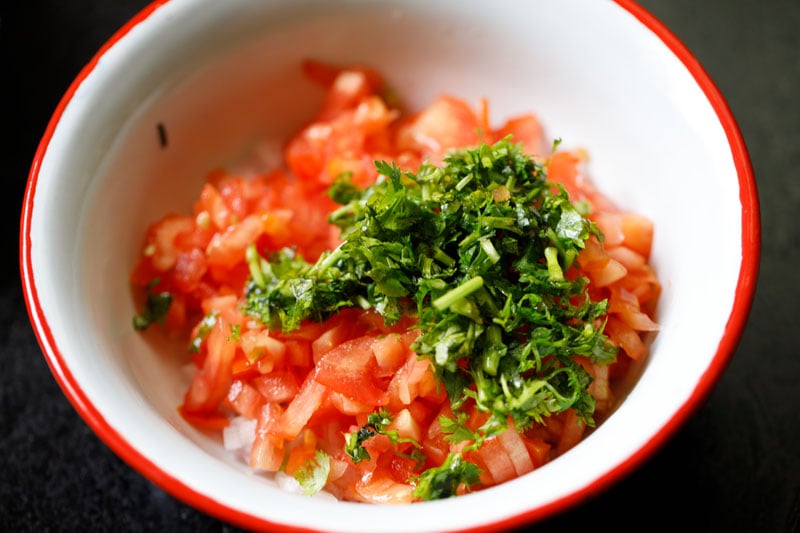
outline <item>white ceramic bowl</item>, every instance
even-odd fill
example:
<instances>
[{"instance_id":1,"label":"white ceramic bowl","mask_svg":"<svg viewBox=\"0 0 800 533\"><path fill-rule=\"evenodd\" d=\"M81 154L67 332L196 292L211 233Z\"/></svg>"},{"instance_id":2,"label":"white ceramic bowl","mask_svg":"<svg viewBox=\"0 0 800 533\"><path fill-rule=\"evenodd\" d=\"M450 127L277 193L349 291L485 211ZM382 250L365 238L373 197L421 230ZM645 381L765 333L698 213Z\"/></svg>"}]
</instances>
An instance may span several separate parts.
<instances>
[{"instance_id":1,"label":"white ceramic bowl","mask_svg":"<svg viewBox=\"0 0 800 533\"><path fill-rule=\"evenodd\" d=\"M757 193L744 143L722 96L689 51L662 25L631 1L564 0L557 2L496 1L491 4L459 1L175 0L154 3L122 28L79 75L56 110L35 158L24 202L21 232L21 269L31 320L55 377L82 417L117 454L168 492L206 512L251 529L281 526L348 532L458 530L517 525L558 513L625 475L661 446L702 402L729 361L749 311L757 273L760 232ZM133 306L127 281L146 225L167 211L189 209L208 168L240 162L259 141L281 141L312 116L322 93L302 78L298 64L306 56L338 63L364 63L377 67L411 106L424 106L442 91L473 101L488 97L493 120L529 111L537 113L550 135L590 150L590 172L597 186L623 206L653 219L656 231L652 259L664 289L657 315L661 328L640 378L618 410L588 438L564 456L519 479L463 497L408 506L375 506L327 501L282 492L266 477L253 475L216 440L198 433L175 413L187 383L178 368L131 328ZM158 124L166 126L168 150L159 146Z\"/></svg>"}]
</instances>

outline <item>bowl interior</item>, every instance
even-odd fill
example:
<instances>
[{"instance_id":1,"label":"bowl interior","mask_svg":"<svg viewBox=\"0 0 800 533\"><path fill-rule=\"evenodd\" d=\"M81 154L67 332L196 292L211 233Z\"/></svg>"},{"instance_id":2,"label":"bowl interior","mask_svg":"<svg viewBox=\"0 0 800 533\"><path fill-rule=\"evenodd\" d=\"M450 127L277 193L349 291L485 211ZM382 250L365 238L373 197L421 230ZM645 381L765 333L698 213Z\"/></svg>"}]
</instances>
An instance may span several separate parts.
<instances>
[{"instance_id":1,"label":"bowl interior","mask_svg":"<svg viewBox=\"0 0 800 533\"><path fill-rule=\"evenodd\" d=\"M240 521L249 517L274 523L343 531L456 529L496 523L514 516L533 518L574 500L640 455L684 407L713 363L732 308L742 258L740 190L730 148L715 111L684 66L655 34L617 3L586 0L545 3L495 2L488 20L483 4L456 2L287 2L174 0L159 7L119 38L84 78L64 109L41 160L30 220L30 263L39 305L38 328L48 331L45 350L69 396L95 415L95 428L137 467L169 489L206 509ZM465 497L400 509L331 502L282 493L268 477L253 475L239 459L224 451L219 438L201 433L184 423L176 411L188 383L180 348L153 335L141 336L131 326L134 307L127 281L147 226L168 211L188 211L208 171L216 167L245 168L275 164L282 142L313 115L323 93L302 77L299 63L307 57L340 64L363 63L380 69L410 110L422 107L443 92L474 102L487 97L493 123L530 110L539 116L549 136L562 138L564 146L588 149L590 179L621 206L651 218L656 225L652 260L664 287L657 318L661 327L640 378L623 404L598 430L562 458L507 485Z\"/></svg>"}]
</instances>

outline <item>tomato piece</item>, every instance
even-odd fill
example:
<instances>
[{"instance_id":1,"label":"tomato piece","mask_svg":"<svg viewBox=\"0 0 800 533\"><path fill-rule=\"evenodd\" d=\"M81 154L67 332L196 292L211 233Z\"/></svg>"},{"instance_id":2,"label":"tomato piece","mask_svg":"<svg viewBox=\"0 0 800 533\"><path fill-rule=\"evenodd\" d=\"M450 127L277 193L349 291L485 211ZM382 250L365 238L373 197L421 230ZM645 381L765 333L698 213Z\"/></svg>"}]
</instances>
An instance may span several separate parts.
<instances>
[{"instance_id":1,"label":"tomato piece","mask_svg":"<svg viewBox=\"0 0 800 533\"><path fill-rule=\"evenodd\" d=\"M356 416L368 414L374 410L374 406L367 403L354 400L342 393L334 391L330 391L328 397L333 407L339 412L345 415L352 416Z\"/></svg>"},{"instance_id":2,"label":"tomato piece","mask_svg":"<svg viewBox=\"0 0 800 533\"><path fill-rule=\"evenodd\" d=\"M585 199L585 194L582 194L581 187L583 180L579 170L580 159L574 154L570 152L557 152L550 157L547 163L548 179L563 185L573 201L578 200Z\"/></svg>"},{"instance_id":3,"label":"tomato piece","mask_svg":"<svg viewBox=\"0 0 800 533\"><path fill-rule=\"evenodd\" d=\"M148 243L144 253L151 256L152 265L156 270L164 272L172 268L175 264L181 251L175 244L180 235L191 232L194 227L194 219L188 216L172 214L164 217L149 230Z\"/></svg>"},{"instance_id":4,"label":"tomato piece","mask_svg":"<svg viewBox=\"0 0 800 533\"><path fill-rule=\"evenodd\" d=\"M372 346L372 350L382 375L390 375L397 371L407 359L407 348L398 334L390 334L376 339Z\"/></svg>"},{"instance_id":5,"label":"tomato piece","mask_svg":"<svg viewBox=\"0 0 800 533\"><path fill-rule=\"evenodd\" d=\"M627 246L641 255L645 258L649 260L652 246L654 231L653 221L643 216L632 213L625 213L622 217L622 229L624 236L624 241Z\"/></svg>"},{"instance_id":6,"label":"tomato piece","mask_svg":"<svg viewBox=\"0 0 800 533\"><path fill-rule=\"evenodd\" d=\"M438 98L409 122L400 128L397 135L397 145L402 150L411 150L425 154L441 156L448 149L458 147L470 147L480 143L480 133L481 121L474 111L467 103L460 99L445 95Z\"/></svg>"},{"instance_id":7,"label":"tomato piece","mask_svg":"<svg viewBox=\"0 0 800 533\"><path fill-rule=\"evenodd\" d=\"M313 358L316 364L329 352L346 341L353 338L355 331L355 323L348 321L331 321L332 326L324 332L311 343Z\"/></svg>"},{"instance_id":8,"label":"tomato piece","mask_svg":"<svg viewBox=\"0 0 800 533\"><path fill-rule=\"evenodd\" d=\"M232 378L235 380L239 379L242 380L247 380L251 378L256 377L259 373L257 366L252 364L244 355L244 353L238 349L232 364Z\"/></svg>"},{"instance_id":9,"label":"tomato piece","mask_svg":"<svg viewBox=\"0 0 800 533\"><path fill-rule=\"evenodd\" d=\"M527 449L535 468L537 468L543 465L549 461L549 455L552 445L540 438L535 438L523 437L523 441Z\"/></svg>"},{"instance_id":10,"label":"tomato piece","mask_svg":"<svg viewBox=\"0 0 800 533\"><path fill-rule=\"evenodd\" d=\"M226 402L234 411L243 416L253 419L257 418L261 409L267 400L262 396L257 388L242 380L234 380L230 387L226 398Z\"/></svg>"},{"instance_id":11,"label":"tomato piece","mask_svg":"<svg viewBox=\"0 0 800 533\"><path fill-rule=\"evenodd\" d=\"M573 409L568 409L565 414L562 433L556 448L556 454L561 455L579 443L582 438L587 425L578 417L577 412Z\"/></svg>"},{"instance_id":12,"label":"tomato piece","mask_svg":"<svg viewBox=\"0 0 800 533\"><path fill-rule=\"evenodd\" d=\"M398 437L412 439L418 442L422 440L422 430L419 424L408 409L403 409L395 415L389 428L398 431Z\"/></svg>"},{"instance_id":13,"label":"tomato piece","mask_svg":"<svg viewBox=\"0 0 800 533\"><path fill-rule=\"evenodd\" d=\"M313 366L313 359L311 347L311 343L304 339L289 338L284 340L284 344L286 348L286 353L287 363L295 367L302 369L307 369Z\"/></svg>"},{"instance_id":14,"label":"tomato piece","mask_svg":"<svg viewBox=\"0 0 800 533\"><path fill-rule=\"evenodd\" d=\"M305 429L298 438L290 445L284 469L287 474L293 475L307 464L311 460L315 459L317 440L315 433L309 429Z\"/></svg>"},{"instance_id":15,"label":"tomato piece","mask_svg":"<svg viewBox=\"0 0 800 533\"><path fill-rule=\"evenodd\" d=\"M302 62L301 66L304 74L312 81L326 87L330 87L345 68L313 59L307 59ZM384 84L383 77L375 70L369 67L360 65L348 65L345 70L352 71L356 71L364 74L373 90L378 91Z\"/></svg>"},{"instance_id":16,"label":"tomato piece","mask_svg":"<svg viewBox=\"0 0 800 533\"><path fill-rule=\"evenodd\" d=\"M586 273L593 284L597 287L606 287L624 278L628 272L626 268L619 262L609 257L602 268L592 269L588 269Z\"/></svg>"},{"instance_id":17,"label":"tomato piece","mask_svg":"<svg viewBox=\"0 0 800 533\"><path fill-rule=\"evenodd\" d=\"M226 416L219 412L215 412L207 414L198 414L187 412L182 404L178 409L180 416L187 422L198 429L221 430L228 426L230 422Z\"/></svg>"},{"instance_id":18,"label":"tomato piece","mask_svg":"<svg viewBox=\"0 0 800 533\"><path fill-rule=\"evenodd\" d=\"M433 419L428 427L424 440L422 442L424 452L427 458L426 466L437 466L442 464L450 451L450 443L446 440L446 436L442 431L441 425L439 421L440 417L452 418L453 414L449 402L446 402L441 408L437 416Z\"/></svg>"},{"instance_id":19,"label":"tomato piece","mask_svg":"<svg viewBox=\"0 0 800 533\"><path fill-rule=\"evenodd\" d=\"M178 332L182 332L187 328L188 314L185 295L178 293L172 293L172 301L165 317L164 326L167 331Z\"/></svg>"},{"instance_id":20,"label":"tomato piece","mask_svg":"<svg viewBox=\"0 0 800 533\"><path fill-rule=\"evenodd\" d=\"M206 250L208 264L226 269L228 269L245 260L245 251L250 244L255 242L263 232L263 224L262 217L258 215L250 215L239 223L229 227L222 233L216 234L209 244Z\"/></svg>"},{"instance_id":21,"label":"tomato piece","mask_svg":"<svg viewBox=\"0 0 800 533\"><path fill-rule=\"evenodd\" d=\"M283 413L278 423L274 425L272 429L275 435L288 439L292 439L299 435L303 428L319 408L328 393L328 388L314 380L312 374L309 374L296 395Z\"/></svg>"},{"instance_id":22,"label":"tomato piece","mask_svg":"<svg viewBox=\"0 0 800 533\"><path fill-rule=\"evenodd\" d=\"M236 352L236 342L228 339L230 335L230 324L221 316L208 334L206 346L207 352L202 366L195 375L191 384L185 395L183 407L186 412L194 414L208 414L216 411L226 396L231 382L233 358Z\"/></svg>"},{"instance_id":23,"label":"tomato piece","mask_svg":"<svg viewBox=\"0 0 800 533\"><path fill-rule=\"evenodd\" d=\"M178 254L172 273L172 278L177 289L183 292L190 293L197 289L201 280L207 271L206 258L204 253L200 250L195 248L188 252L182 252Z\"/></svg>"},{"instance_id":24,"label":"tomato piece","mask_svg":"<svg viewBox=\"0 0 800 533\"><path fill-rule=\"evenodd\" d=\"M375 339L371 336L362 336L341 343L323 355L317 364L313 378L318 382L356 401L373 405L385 405L387 401L386 393L377 385L375 377L377 365L372 349Z\"/></svg>"},{"instance_id":25,"label":"tomato piece","mask_svg":"<svg viewBox=\"0 0 800 533\"><path fill-rule=\"evenodd\" d=\"M507 429L497 437L505 450L515 470L516 476L520 476L534 470L534 465L529 453L528 449L513 423L510 420Z\"/></svg>"},{"instance_id":26,"label":"tomato piece","mask_svg":"<svg viewBox=\"0 0 800 533\"><path fill-rule=\"evenodd\" d=\"M241 334L240 339L240 344L243 351L248 360L252 362L258 362L261 372L269 371L284 360L286 352L286 345L280 340L271 335L270 330L264 329L262 330L249 330Z\"/></svg>"},{"instance_id":27,"label":"tomato piece","mask_svg":"<svg viewBox=\"0 0 800 533\"><path fill-rule=\"evenodd\" d=\"M596 399L596 405L595 412L598 414L605 414L612 405L613 397L609 382L610 369L608 365L591 365L591 372L593 380L587 391Z\"/></svg>"},{"instance_id":28,"label":"tomato piece","mask_svg":"<svg viewBox=\"0 0 800 533\"><path fill-rule=\"evenodd\" d=\"M299 391L299 387L297 379L293 373L288 371L275 371L253 378L251 382L266 400L273 403L279 403L288 401L295 397Z\"/></svg>"},{"instance_id":29,"label":"tomato piece","mask_svg":"<svg viewBox=\"0 0 800 533\"><path fill-rule=\"evenodd\" d=\"M487 439L476 452L486 466L493 479L494 483L501 483L516 477L516 472L514 464L499 439L495 437Z\"/></svg>"},{"instance_id":30,"label":"tomato piece","mask_svg":"<svg viewBox=\"0 0 800 533\"><path fill-rule=\"evenodd\" d=\"M256 469L261 469L271 472L275 472L279 470L283 462L285 450L284 440L274 434L282 418L283 410L275 403L266 403L261 409L257 421L255 439L252 445L249 461L249 467Z\"/></svg>"},{"instance_id":31,"label":"tomato piece","mask_svg":"<svg viewBox=\"0 0 800 533\"><path fill-rule=\"evenodd\" d=\"M606 248L612 248L620 245L625 241L625 236L623 231L622 216L620 213L601 212L594 216L593 220L603 235L603 243Z\"/></svg>"},{"instance_id":32,"label":"tomato piece","mask_svg":"<svg viewBox=\"0 0 800 533\"><path fill-rule=\"evenodd\" d=\"M521 143L525 148L526 153L537 155L545 154L548 148L545 144L545 138L543 129L538 119L533 114L527 114L509 119L505 124L494 132L495 139L501 139L509 135L513 136L512 142L517 143Z\"/></svg>"},{"instance_id":33,"label":"tomato piece","mask_svg":"<svg viewBox=\"0 0 800 533\"><path fill-rule=\"evenodd\" d=\"M387 472L383 472L370 476L366 476L357 482L354 489L364 502L382 504L396 504L411 503L413 500L413 487L408 484L395 481L391 475Z\"/></svg>"},{"instance_id":34,"label":"tomato piece","mask_svg":"<svg viewBox=\"0 0 800 533\"><path fill-rule=\"evenodd\" d=\"M623 245L622 245L611 248L607 248L607 252L609 257L619 262L625 267L627 271L635 271L644 269L646 266L646 260L642 255L628 247Z\"/></svg>"},{"instance_id":35,"label":"tomato piece","mask_svg":"<svg viewBox=\"0 0 800 533\"><path fill-rule=\"evenodd\" d=\"M641 338L638 332L621 320L610 315L606 323L605 332L613 342L620 346L631 359L637 360L644 356L647 350L647 347Z\"/></svg>"},{"instance_id":36,"label":"tomato piece","mask_svg":"<svg viewBox=\"0 0 800 533\"><path fill-rule=\"evenodd\" d=\"M233 213L216 187L210 183L206 183L201 190L200 196L198 201L195 205L195 213L206 213L210 224L217 230L225 230L230 224L233 217Z\"/></svg>"},{"instance_id":37,"label":"tomato piece","mask_svg":"<svg viewBox=\"0 0 800 533\"><path fill-rule=\"evenodd\" d=\"M362 100L374 92L374 88L371 85L365 73L347 69L338 73L327 93L326 98L318 114L318 120L328 120L339 117L344 110L355 108Z\"/></svg>"},{"instance_id":38,"label":"tomato piece","mask_svg":"<svg viewBox=\"0 0 800 533\"><path fill-rule=\"evenodd\" d=\"M391 403L406 406L410 404L417 398L435 392L436 388L436 381L431 368L431 363L428 359L420 358L415 352L410 352L405 362L394 375L389 383L388 390Z\"/></svg>"}]
</instances>

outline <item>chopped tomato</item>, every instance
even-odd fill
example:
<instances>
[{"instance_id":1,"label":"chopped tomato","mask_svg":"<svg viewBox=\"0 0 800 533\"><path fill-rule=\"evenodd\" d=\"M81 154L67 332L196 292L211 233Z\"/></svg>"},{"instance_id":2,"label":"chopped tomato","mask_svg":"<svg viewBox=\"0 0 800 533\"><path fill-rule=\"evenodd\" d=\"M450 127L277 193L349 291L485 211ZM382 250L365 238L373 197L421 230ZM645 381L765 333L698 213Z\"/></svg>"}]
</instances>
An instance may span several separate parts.
<instances>
[{"instance_id":1,"label":"chopped tomato","mask_svg":"<svg viewBox=\"0 0 800 533\"><path fill-rule=\"evenodd\" d=\"M251 382L265 399L266 401L274 403L280 403L288 401L292 399L297 395L299 388L297 380L294 374L288 371L274 371L259 376L252 379Z\"/></svg>"},{"instance_id":2,"label":"chopped tomato","mask_svg":"<svg viewBox=\"0 0 800 533\"><path fill-rule=\"evenodd\" d=\"M254 441L251 450L249 464L252 468L261 469L271 472L277 472L283 463L285 452L284 440L279 436L275 435L276 429L282 417L282 409L275 403L266 403L262 408L258 417Z\"/></svg>"},{"instance_id":3,"label":"chopped tomato","mask_svg":"<svg viewBox=\"0 0 800 533\"><path fill-rule=\"evenodd\" d=\"M426 154L438 156L451 148L473 146L480 142L481 138L480 128L481 121L471 107L462 100L445 95L438 98L415 117L399 129L397 136L398 146L402 149L420 152Z\"/></svg>"},{"instance_id":4,"label":"chopped tomato","mask_svg":"<svg viewBox=\"0 0 800 533\"><path fill-rule=\"evenodd\" d=\"M257 388L245 381L239 380L234 380L229 388L226 400L228 404L240 415L253 419L257 418L262 407L266 402L265 397L261 394Z\"/></svg>"},{"instance_id":5,"label":"chopped tomato","mask_svg":"<svg viewBox=\"0 0 800 533\"><path fill-rule=\"evenodd\" d=\"M207 353L202 367L196 374L185 396L183 407L186 412L194 414L208 414L217 411L221 403L227 396L232 379L232 364L236 349L236 343L229 339L231 333L230 324L221 316L208 335L207 344Z\"/></svg>"},{"instance_id":6,"label":"chopped tomato","mask_svg":"<svg viewBox=\"0 0 800 533\"><path fill-rule=\"evenodd\" d=\"M370 404L376 406L385 404L387 400L386 393L377 382L375 376L377 365L372 349L375 339L371 336L364 336L345 341L323 355L317 363L314 378L318 382L337 392L341 393L353 400Z\"/></svg>"},{"instance_id":7,"label":"chopped tomato","mask_svg":"<svg viewBox=\"0 0 800 533\"><path fill-rule=\"evenodd\" d=\"M503 126L494 132L495 139L501 139L509 135L513 135L513 142L522 144L528 153L535 155L540 155L545 154L548 147L545 142L545 138L543 129L538 119L534 115L529 114L509 119Z\"/></svg>"},{"instance_id":8,"label":"chopped tomato","mask_svg":"<svg viewBox=\"0 0 800 533\"><path fill-rule=\"evenodd\" d=\"M311 418L315 412L322 404L324 399L328 392L327 388L314 379L310 374L305 380L297 394L292 400L280 418L279 422L274 425L271 429L275 435L288 439L292 439L300 433L305 425Z\"/></svg>"}]
</instances>

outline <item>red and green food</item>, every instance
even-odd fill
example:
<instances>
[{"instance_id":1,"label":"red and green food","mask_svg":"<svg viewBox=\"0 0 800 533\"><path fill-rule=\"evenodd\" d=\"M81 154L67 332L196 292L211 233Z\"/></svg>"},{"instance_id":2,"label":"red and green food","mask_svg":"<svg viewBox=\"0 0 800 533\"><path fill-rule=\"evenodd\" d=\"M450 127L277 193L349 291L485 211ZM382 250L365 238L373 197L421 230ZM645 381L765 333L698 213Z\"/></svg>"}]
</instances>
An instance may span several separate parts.
<instances>
[{"instance_id":1,"label":"red and green food","mask_svg":"<svg viewBox=\"0 0 800 533\"><path fill-rule=\"evenodd\" d=\"M532 471L573 447L616 407L616 385L647 352L647 336L658 328L652 317L662 287L648 261L654 230L648 219L620 208L594 188L583 172L584 154L560 149L558 142L547 143L536 116L527 113L492 128L486 102L477 111L462 99L442 95L416 114L403 111L375 71L360 67L340 69L308 61L305 71L328 90L317 118L290 138L283 149L283 166L258 175L237 175L221 169L210 172L191 213L165 215L148 229L141 256L130 277L141 306L133 325L142 331L154 324L185 340L186 350L173 356L193 362L194 377L178 410L191 425L223 434L226 447L242 451L253 469L293 478L307 495L324 490L343 500L382 503L403 503L443 498L490 487Z\"/></svg>"}]
</instances>

